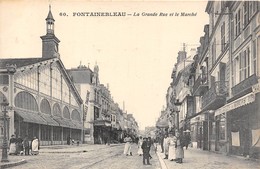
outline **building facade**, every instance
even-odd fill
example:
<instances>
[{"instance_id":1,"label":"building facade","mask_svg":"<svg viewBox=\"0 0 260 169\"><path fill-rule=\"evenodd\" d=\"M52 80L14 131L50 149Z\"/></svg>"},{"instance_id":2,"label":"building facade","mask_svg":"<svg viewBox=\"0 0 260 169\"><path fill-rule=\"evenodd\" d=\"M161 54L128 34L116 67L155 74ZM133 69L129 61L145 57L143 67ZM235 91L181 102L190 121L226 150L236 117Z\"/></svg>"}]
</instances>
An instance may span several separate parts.
<instances>
[{"instance_id":1,"label":"building facade","mask_svg":"<svg viewBox=\"0 0 260 169\"><path fill-rule=\"evenodd\" d=\"M83 127L82 100L71 80L60 58L58 51L58 46L59 40L54 33L54 19L50 10L46 19L47 33L41 37L42 41L42 58L0 59L1 75L0 93L1 101L5 99L9 102L8 117L9 115L8 130L8 138L13 134L22 138L24 138L27 134L31 139L35 136L40 140L42 145L65 144L68 137L77 140L82 141Z\"/></svg>"}]
</instances>

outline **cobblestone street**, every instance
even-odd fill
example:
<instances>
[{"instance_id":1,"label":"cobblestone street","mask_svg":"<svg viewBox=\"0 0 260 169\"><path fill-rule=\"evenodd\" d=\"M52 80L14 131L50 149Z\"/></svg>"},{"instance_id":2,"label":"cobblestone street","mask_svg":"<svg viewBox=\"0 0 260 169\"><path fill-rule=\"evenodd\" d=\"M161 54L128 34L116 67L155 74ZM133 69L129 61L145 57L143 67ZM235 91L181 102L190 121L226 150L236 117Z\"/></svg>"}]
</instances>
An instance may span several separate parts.
<instances>
[{"instance_id":1,"label":"cobblestone street","mask_svg":"<svg viewBox=\"0 0 260 169\"><path fill-rule=\"evenodd\" d=\"M65 168L76 169L100 169L104 168L109 169L144 169L148 168L153 169L170 169L174 168L183 169L197 169L201 168L206 169L247 169L249 168L254 169L259 168L260 164L259 161L254 161L240 157L226 156L221 154L217 154L212 152L204 151L194 148L190 148L187 150L185 150L185 157L182 164L178 164L174 162L163 159L165 154L161 153L160 147L158 147L157 156L155 153L154 148L152 148L150 153L153 158L151 160L152 165L150 166L142 164L142 157L137 155L137 145L133 143L132 148L133 156L125 156L123 153L124 144L109 145L111 146L103 145L92 145L70 146L63 145L63 146L42 147L39 155L35 156L9 156L10 162L25 159L27 163L17 166L11 168L18 169L61 169Z\"/></svg>"},{"instance_id":2,"label":"cobblestone street","mask_svg":"<svg viewBox=\"0 0 260 169\"><path fill-rule=\"evenodd\" d=\"M132 169L147 168L156 169L160 168L160 164L156 154L152 150L151 154L153 158L151 161L152 166L143 166L142 161L142 157L137 155L137 145L133 144L132 148L133 156L127 156L123 155L123 151L124 145L120 144L118 145L109 145L111 146L103 145L82 145L78 147L64 146L59 146L55 148L49 147L45 147L40 150L40 154L36 156L9 156L10 161L25 159L27 163L11 168L18 169L65 169L63 168L80 169L88 168L95 169L99 168L120 169Z\"/></svg>"}]
</instances>

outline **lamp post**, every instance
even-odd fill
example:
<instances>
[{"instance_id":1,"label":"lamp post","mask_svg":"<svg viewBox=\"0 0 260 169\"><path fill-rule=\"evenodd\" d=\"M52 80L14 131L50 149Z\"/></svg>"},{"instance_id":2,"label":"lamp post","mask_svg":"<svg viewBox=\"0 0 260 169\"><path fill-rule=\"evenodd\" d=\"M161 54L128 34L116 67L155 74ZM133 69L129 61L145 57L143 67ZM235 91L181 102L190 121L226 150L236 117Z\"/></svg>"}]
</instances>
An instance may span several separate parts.
<instances>
[{"instance_id":1,"label":"lamp post","mask_svg":"<svg viewBox=\"0 0 260 169\"><path fill-rule=\"evenodd\" d=\"M179 114L180 110L181 102L180 103L178 98L174 104L176 107L177 108L176 113L176 120L177 118L176 125L178 132L179 130Z\"/></svg>"},{"instance_id":2,"label":"lamp post","mask_svg":"<svg viewBox=\"0 0 260 169\"><path fill-rule=\"evenodd\" d=\"M1 102L1 111L3 112L4 128L4 135L3 139L2 152L2 157L1 162L9 162L8 157L7 151L8 147L7 134L6 135L7 125L7 107L9 104L4 97L2 104Z\"/></svg>"}]
</instances>

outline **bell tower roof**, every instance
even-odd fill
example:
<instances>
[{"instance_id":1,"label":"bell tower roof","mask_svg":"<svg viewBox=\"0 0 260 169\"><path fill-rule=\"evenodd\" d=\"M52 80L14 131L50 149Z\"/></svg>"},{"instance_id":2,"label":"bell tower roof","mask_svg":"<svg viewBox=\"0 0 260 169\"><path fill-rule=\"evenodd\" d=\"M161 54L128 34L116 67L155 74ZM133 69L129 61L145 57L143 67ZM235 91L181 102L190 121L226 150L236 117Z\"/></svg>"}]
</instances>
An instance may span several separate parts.
<instances>
[{"instance_id":1,"label":"bell tower roof","mask_svg":"<svg viewBox=\"0 0 260 169\"><path fill-rule=\"evenodd\" d=\"M48 21L46 20L51 20L55 21L52 14L51 9L51 5L49 5L49 12L47 18L44 20Z\"/></svg>"}]
</instances>

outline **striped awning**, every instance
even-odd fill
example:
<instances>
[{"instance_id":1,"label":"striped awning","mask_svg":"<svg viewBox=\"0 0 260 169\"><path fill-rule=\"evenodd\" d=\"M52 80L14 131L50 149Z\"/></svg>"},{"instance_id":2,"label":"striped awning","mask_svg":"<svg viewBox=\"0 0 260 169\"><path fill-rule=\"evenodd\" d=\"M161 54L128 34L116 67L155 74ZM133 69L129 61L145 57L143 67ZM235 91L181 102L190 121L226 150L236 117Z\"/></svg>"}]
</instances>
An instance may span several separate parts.
<instances>
[{"instance_id":1,"label":"striped awning","mask_svg":"<svg viewBox=\"0 0 260 169\"><path fill-rule=\"evenodd\" d=\"M246 105L251 103L255 101L255 93L250 93L232 102L227 104L220 108L215 111L215 116L217 116L223 113L228 112L235 109Z\"/></svg>"}]
</instances>

